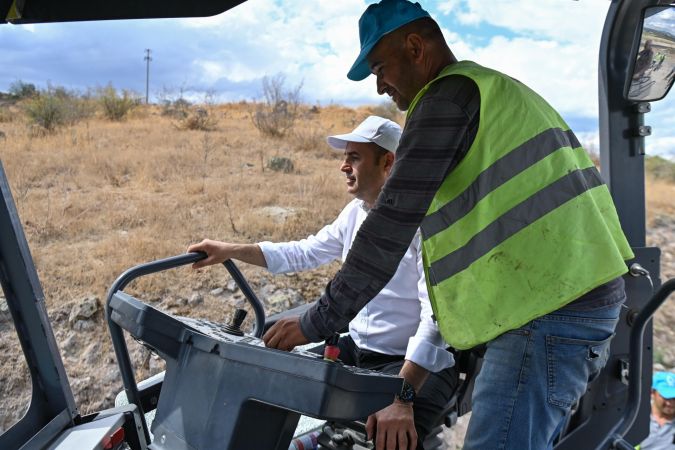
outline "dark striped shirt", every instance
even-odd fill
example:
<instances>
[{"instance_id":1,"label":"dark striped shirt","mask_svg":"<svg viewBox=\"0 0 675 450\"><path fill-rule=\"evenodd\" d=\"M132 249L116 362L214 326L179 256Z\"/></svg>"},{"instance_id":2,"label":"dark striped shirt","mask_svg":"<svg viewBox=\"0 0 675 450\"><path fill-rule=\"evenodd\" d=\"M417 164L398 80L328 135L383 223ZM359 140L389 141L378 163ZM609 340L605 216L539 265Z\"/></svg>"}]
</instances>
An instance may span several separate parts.
<instances>
[{"instance_id":1,"label":"dark striped shirt","mask_svg":"<svg viewBox=\"0 0 675 450\"><path fill-rule=\"evenodd\" d=\"M421 223L436 192L445 178L457 165L469 150L477 134L480 114L480 97L477 85L465 76L453 75L434 83L420 101L406 123L396 155L396 159L392 172L368 217L363 223L342 268L328 285L324 294L315 305L300 318L301 329L306 338L314 342L325 339L346 326L353 317L389 282ZM593 289L564 307L568 310L582 311L605 307L625 301L624 280L619 277Z\"/></svg>"},{"instance_id":2,"label":"dark striped shirt","mask_svg":"<svg viewBox=\"0 0 675 450\"><path fill-rule=\"evenodd\" d=\"M436 192L447 175L462 159L472 144L478 130L480 99L477 85L466 77L453 75L434 83L418 104L406 123L396 155L394 167L374 207L358 232L345 262L318 302L301 317L301 329L306 338L315 342L331 336L334 331L344 328L349 322L390 280L422 221Z\"/></svg>"}]
</instances>

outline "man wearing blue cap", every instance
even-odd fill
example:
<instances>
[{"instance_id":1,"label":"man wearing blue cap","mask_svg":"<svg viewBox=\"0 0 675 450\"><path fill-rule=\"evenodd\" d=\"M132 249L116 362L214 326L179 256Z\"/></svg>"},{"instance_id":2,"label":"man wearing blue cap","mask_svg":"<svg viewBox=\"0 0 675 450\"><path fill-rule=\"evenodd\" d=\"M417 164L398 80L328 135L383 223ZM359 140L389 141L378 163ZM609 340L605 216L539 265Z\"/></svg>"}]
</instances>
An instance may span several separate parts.
<instances>
[{"instance_id":1,"label":"man wearing blue cap","mask_svg":"<svg viewBox=\"0 0 675 450\"><path fill-rule=\"evenodd\" d=\"M471 418L464 445L464 450L550 450L573 406L608 360L609 346L625 297L623 277L633 253L622 231L611 196L590 158L562 118L544 99L515 79L470 61L457 61L437 24L419 4L404 0L384 0L369 6L359 21L361 50L347 77L357 82L374 73L378 94L387 94L407 116L394 167L373 209L359 230L346 261L315 306L300 317L279 322L263 336L268 347L283 348L324 339L354 316L389 279L419 226L421 230L425 274L435 319L445 340L459 350L486 344L484 362L473 392ZM376 449L415 448L407 416L386 410L369 419L369 429L376 437ZM417 389L424 383L423 369L417 368L401 375Z\"/></svg>"},{"instance_id":2,"label":"man wearing blue cap","mask_svg":"<svg viewBox=\"0 0 675 450\"><path fill-rule=\"evenodd\" d=\"M670 372L657 372L653 374L650 426L650 435L636 448L639 450L675 450L675 374Z\"/></svg>"}]
</instances>

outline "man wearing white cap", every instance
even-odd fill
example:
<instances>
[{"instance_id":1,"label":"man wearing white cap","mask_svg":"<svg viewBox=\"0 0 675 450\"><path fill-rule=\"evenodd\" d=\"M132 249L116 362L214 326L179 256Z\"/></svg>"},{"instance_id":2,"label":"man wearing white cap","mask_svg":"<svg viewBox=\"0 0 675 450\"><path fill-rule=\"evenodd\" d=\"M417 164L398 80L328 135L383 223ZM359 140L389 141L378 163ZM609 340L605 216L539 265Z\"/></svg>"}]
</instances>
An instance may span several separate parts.
<instances>
[{"instance_id":1,"label":"man wearing white cap","mask_svg":"<svg viewBox=\"0 0 675 450\"><path fill-rule=\"evenodd\" d=\"M434 323L424 275L419 233L411 243L389 283L361 310L349 324L349 334L339 339L340 359L347 364L392 373L409 372L413 370L430 373L419 393L404 384L404 389L391 406L379 414L389 412L407 422L406 427L412 429L414 416L415 440L422 443L456 388L457 378L453 358ZM274 274L308 270L346 257L359 228L374 204L392 168L401 132L400 126L392 121L371 115L350 133L328 137L327 142L332 148L345 153L340 169L346 176L347 191L355 197L342 211L334 222L324 227L316 234L302 240L282 243L262 242L255 244L238 244L205 240L188 248L188 252L205 252L209 257L194 264L194 268L220 263L227 259L234 259L265 267Z\"/></svg>"}]
</instances>

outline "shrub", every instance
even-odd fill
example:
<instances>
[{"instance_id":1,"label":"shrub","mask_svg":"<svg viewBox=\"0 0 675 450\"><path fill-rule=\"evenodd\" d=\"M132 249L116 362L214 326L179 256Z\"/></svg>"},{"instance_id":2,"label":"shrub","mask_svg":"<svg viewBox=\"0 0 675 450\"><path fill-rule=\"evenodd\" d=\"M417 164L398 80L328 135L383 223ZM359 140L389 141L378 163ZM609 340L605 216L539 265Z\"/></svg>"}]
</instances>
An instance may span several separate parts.
<instances>
[{"instance_id":1,"label":"shrub","mask_svg":"<svg viewBox=\"0 0 675 450\"><path fill-rule=\"evenodd\" d=\"M185 119L189 114L190 102L182 98L181 98L174 101L168 100L163 101L162 104L161 114L164 116L168 116L177 119Z\"/></svg>"},{"instance_id":2,"label":"shrub","mask_svg":"<svg viewBox=\"0 0 675 450\"><path fill-rule=\"evenodd\" d=\"M9 90L10 95L17 99L22 99L31 98L37 95L38 91L35 85L31 83L26 83L20 80L17 80L10 85Z\"/></svg>"},{"instance_id":3,"label":"shrub","mask_svg":"<svg viewBox=\"0 0 675 450\"><path fill-rule=\"evenodd\" d=\"M37 96L28 101L24 106L26 114L32 127L33 134L38 135L42 132L53 133L60 126L66 124L66 108L63 100L47 92Z\"/></svg>"},{"instance_id":4,"label":"shrub","mask_svg":"<svg viewBox=\"0 0 675 450\"><path fill-rule=\"evenodd\" d=\"M208 110L203 108L195 108L192 110L188 110L183 118L179 120L177 127L180 129L186 130L212 131L216 129L217 121L213 116L209 114Z\"/></svg>"},{"instance_id":5,"label":"shrub","mask_svg":"<svg viewBox=\"0 0 675 450\"><path fill-rule=\"evenodd\" d=\"M262 82L263 86L263 93L264 101L252 117L254 126L264 135L275 137L283 137L291 130L298 115L299 100L302 87L302 83L290 90L285 90L285 77L282 73L272 77L264 77Z\"/></svg>"},{"instance_id":6,"label":"shrub","mask_svg":"<svg viewBox=\"0 0 675 450\"><path fill-rule=\"evenodd\" d=\"M82 120L89 118L94 115L96 108L95 103L89 94L81 95L74 91L69 90L61 86L53 86L49 85L47 91L40 95L49 95L54 97L60 101L63 109L63 123L67 125L73 125Z\"/></svg>"},{"instance_id":7,"label":"shrub","mask_svg":"<svg viewBox=\"0 0 675 450\"><path fill-rule=\"evenodd\" d=\"M177 96L171 89L164 87L158 96L161 107L161 114L164 116L168 116L177 119L185 119L189 114L189 109L191 104L188 100L184 98L184 88L181 88Z\"/></svg>"},{"instance_id":8,"label":"shrub","mask_svg":"<svg viewBox=\"0 0 675 450\"><path fill-rule=\"evenodd\" d=\"M123 120L129 111L139 104L139 97L130 91L124 90L119 94L113 86L109 85L106 87L99 90L99 101L102 107L104 116L108 119L114 121L119 121Z\"/></svg>"},{"instance_id":9,"label":"shrub","mask_svg":"<svg viewBox=\"0 0 675 450\"><path fill-rule=\"evenodd\" d=\"M328 133L327 129L314 122L309 122L304 127L294 130L291 134L291 142L295 150L306 151L314 151L318 157L326 157L331 155L330 148L326 142L326 137Z\"/></svg>"},{"instance_id":10,"label":"shrub","mask_svg":"<svg viewBox=\"0 0 675 450\"><path fill-rule=\"evenodd\" d=\"M395 122L399 122L403 115L394 102L390 100L386 100L379 105L371 108L372 114L378 116L391 120Z\"/></svg>"},{"instance_id":11,"label":"shrub","mask_svg":"<svg viewBox=\"0 0 675 450\"><path fill-rule=\"evenodd\" d=\"M675 183L675 162L673 162L658 156L648 156L645 161L646 172L656 178Z\"/></svg>"},{"instance_id":12,"label":"shrub","mask_svg":"<svg viewBox=\"0 0 675 450\"><path fill-rule=\"evenodd\" d=\"M24 110L29 120L32 134L39 135L56 131L58 127L66 125L73 125L81 120L92 116L95 111L95 104L87 97L80 97L76 93L61 87L48 86L46 90L39 92L27 101L24 106Z\"/></svg>"},{"instance_id":13,"label":"shrub","mask_svg":"<svg viewBox=\"0 0 675 450\"><path fill-rule=\"evenodd\" d=\"M95 100L87 96L83 97L72 97L64 101L66 108L66 113L65 122L69 125L73 125L81 120L85 120L94 116L97 108Z\"/></svg>"},{"instance_id":14,"label":"shrub","mask_svg":"<svg viewBox=\"0 0 675 450\"><path fill-rule=\"evenodd\" d=\"M289 158L283 157L273 157L268 163L268 168L274 171L279 171L285 173L290 173L294 171L294 166L293 162Z\"/></svg>"},{"instance_id":15,"label":"shrub","mask_svg":"<svg viewBox=\"0 0 675 450\"><path fill-rule=\"evenodd\" d=\"M1 105L0 106L0 123L6 123L13 122L14 118L14 115L10 109L11 108Z\"/></svg>"}]
</instances>

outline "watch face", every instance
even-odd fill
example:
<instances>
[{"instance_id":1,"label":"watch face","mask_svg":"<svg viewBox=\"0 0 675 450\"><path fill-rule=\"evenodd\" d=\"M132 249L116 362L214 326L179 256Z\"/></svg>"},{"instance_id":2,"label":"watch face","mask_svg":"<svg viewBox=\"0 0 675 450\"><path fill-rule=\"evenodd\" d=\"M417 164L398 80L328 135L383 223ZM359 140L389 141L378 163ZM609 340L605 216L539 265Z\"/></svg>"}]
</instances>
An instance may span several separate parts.
<instances>
[{"instance_id":1,"label":"watch face","mask_svg":"<svg viewBox=\"0 0 675 450\"><path fill-rule=\"evenodd\" d=\"M414 387L411 384L404 380L400 393L397 396L400 401L406 402L410 402L414 401L416 395Z\"/></svg>"}]
</instances>

